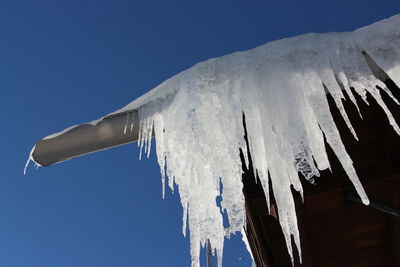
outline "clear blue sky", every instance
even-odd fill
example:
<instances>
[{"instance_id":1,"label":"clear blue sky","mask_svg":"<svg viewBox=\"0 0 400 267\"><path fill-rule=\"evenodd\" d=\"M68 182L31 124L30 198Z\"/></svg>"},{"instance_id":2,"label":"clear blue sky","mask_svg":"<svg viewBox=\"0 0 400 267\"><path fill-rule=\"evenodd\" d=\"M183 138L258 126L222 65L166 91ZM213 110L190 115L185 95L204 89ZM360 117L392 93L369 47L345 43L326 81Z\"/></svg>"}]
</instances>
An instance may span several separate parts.
<instances>
[{"instance_id":1,"label":"clear blue sky","mask_svg":"<svg viewBox=\"0 0 400 267\"><path fill-rule=\"evenodd\" d=\"M190 262L188 239L183 237L181 231L182 213L177 194L173 195L167 190L166 199L162 200L160 176L154 153L150 158L139 161L136 145L129 145L97 153L46 168L35 170L31 167L25 177L22 172L28 153L36 140L74 124L90 121L121 107L171 76L201 61L236 51L249 49L272 40L310 32L345 31L369 24L400 12L399 0L369 1L365 0L301 1L241 0L215 1L71 1L4 1L0 1L0 109L1 113L0 164L0 266L12 267L131 266L189 266ZM250 266L250 258L237 236L225 243L224 266Z\"/></svg>"}]
</instances>

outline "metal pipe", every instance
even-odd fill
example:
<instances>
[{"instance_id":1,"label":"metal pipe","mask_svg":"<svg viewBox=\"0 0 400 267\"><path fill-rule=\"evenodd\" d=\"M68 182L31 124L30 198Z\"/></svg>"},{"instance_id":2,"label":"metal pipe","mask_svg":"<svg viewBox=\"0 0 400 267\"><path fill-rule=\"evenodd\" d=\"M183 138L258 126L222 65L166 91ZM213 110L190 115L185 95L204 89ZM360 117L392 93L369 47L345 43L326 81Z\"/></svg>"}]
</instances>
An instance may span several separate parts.
<instances>
[{"instance_id":1,"label":"metal pipe","mask_svg":"<svg viewBox=\"0 0 400 267\"><path fill-rule=\"evenodd\" d=\"M370 203L367 207L383 212L389 214L393 216L400 217L400 209L396 207L393 207L389 205L383 203L372 201L370 201ZM362 204L364 205L361 200L355 192L348 192L346 193L345 194L345 199L349 201L355 203Z\"/></svg>"},{"instance_id":2,"label":"metal pipe","mask_svg":"<svg viewBox=\"0 0 400 267\"><path fill-rule=\"evenodd\" d=\"M32 154L34 161L41 165L46 166L59 162L83 155L125 144L138 141L138 137L139 129L138 112L134 110L105 117L95 125L89 124L85 124L79 125L55 137L47 139L43 139L36 142L35 148Z\"/></svg>"}]
</instances>

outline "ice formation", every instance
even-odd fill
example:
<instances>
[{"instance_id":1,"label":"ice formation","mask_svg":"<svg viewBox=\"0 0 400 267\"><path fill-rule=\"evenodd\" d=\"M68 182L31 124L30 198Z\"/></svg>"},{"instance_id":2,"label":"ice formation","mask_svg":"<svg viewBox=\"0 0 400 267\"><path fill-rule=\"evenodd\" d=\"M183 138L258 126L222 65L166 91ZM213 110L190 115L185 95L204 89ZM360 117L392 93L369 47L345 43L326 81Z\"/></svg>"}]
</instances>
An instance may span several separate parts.
<instances>
[{"instance_id":1,"label":"ice formation","mask_svg":"<svg viewBox=\"0 0 400 267\"><path fill-rule=\"evenodd\" d=\"M238 148L246 149L243 137L242 112L246 113L246 121L254 167L257 171L267 199L269 199L268 179L270 179L279 214L279 219L289 252L292 258L291 234L299 251L300 239L292 194L290 188L291 184L300 194L302 190L298 172L302 173L308 179L319 175L319 170L330 169L323 136L335 153L364 203L369 202L330 113L326 93L330 93L353 135L358 138L347 116L342 103L344 98L343 89L357 107L351 87L366 101L366 92L370 93L386 113L390 123L399 135L400 131L391 114L385 105L376 86L386 88L376 71L367 62L365 54L382 68L396 84L400 85L400 14L387 20L347 33L310 34L271 42L251 50L235 53L198 64L166 81L143 97L126 106L123 110L138 109L141 123L141 139L138 144L149 153L153 126L156 143L156 148L163 184L167 175L169 187L173 190L173 182L178 185L183 211L183 232L186 233L186 221L190 231L190 249L193 267L199 266L199 248L209 239L221 265L224 237L239 231L244 227L246 219L242 186L241 165ZM221 211L226 211L229 219L229 228L224 230ZM222 196L221 209L217 206L216 198ZM224 186L221 193L220 183Z\"/></svg>"},{"instance_id":2,"label":"ice formation","mask_svg":"<svg viewBox=\"0 0 400 267\"><path fill-rule=\"evenodd\" d=\"M268 201L270 180L289 254L293 257L291 235L300 251L300 239L291 187L302 193L299 172L309 179L319 175L319 170L330 169L323 137L336 155L365 205L369 202L330 113L326 93L331 94L344 120L356 139L357 135L346 114L342 103L345 92L356 107L357 103L350 87L367 103L366 94L370 93L386 113L389 122L399 135L400 130L390 112L381 98L377 85L390 95L382 81L388 77L400 86L400 14L386 20L346 33L310 34L271 42L251 50L236 53L202 62L164 82L146 94L115 113L130 110L138 110L140 122L140 150L149 155L151 143L154 134L158 162L160 166L163 188L165 183L173 190L174 182L178 186L183 212L183 234L189 227L190 237L190 250L193 267L198 267L200 248L209 241L221 267L224 238L242 230L246 222L239 148L247 152L243 134L242 113L246 114L246 121L250 153ZM227 214L229 226L226 230L223 225L223 211ZM222 199L219 207L216 200L220 195Z\"/></svg>"}]
</instances>

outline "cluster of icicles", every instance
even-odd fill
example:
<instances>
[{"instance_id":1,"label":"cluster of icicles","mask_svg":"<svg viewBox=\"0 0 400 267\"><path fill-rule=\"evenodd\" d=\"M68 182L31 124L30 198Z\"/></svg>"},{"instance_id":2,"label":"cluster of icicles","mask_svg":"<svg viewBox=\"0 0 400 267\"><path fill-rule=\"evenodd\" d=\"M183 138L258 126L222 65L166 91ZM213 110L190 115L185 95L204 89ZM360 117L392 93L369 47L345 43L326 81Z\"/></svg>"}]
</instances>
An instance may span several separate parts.
<instances>
[{"instance_id":1,"label":"cluster of icicles","mask_svg":"<svg viewBox=\"0 0 400 267\"><path fill-rule=\"evenodd\" d=\"M252 156L254 171L258 175L269 206L269 194L271 185L288 251L293 261L292 235L300 255L300 239L291 186L302 194L299 172L308 180L318 177L320 170L330 169L324 139L334 152L364 203L369 202L331 115L326 95L330 94L352 134L357 140L357 134L347 116L343 106L344 92L358 109L351 87L367 103L367 92L371 95L385 112L390 123L399 135L400 129L382 99L377 86L381 88L398 104L382 81L390 77L396 84L400 86L400 14L391 18L348 33L309 34L272 42L248 51L235 53L203 62L171 78L115 113L136 109L139 113L140 127L139 147L149 156L152 136L156 138L156 151L163 184L167 183L172 191L177 184L183 211L183 231L185 235L187 223L190 233L190 250L193 267L198 267L201 246L210 245L221 267L224 239L234 233L242 231L246 224L245 202L242 190L242 170L239 148ZM245 143L242 116L243 112L246 116L246 124L249 142L249 152ZM227 218L229 227L224 227L224 212Z\"/></svg>"},{"instance_id":2,"label":"cluster of icicles","mask_svg":"<svg viewBox=\"0 0 400 267\"><path fill-rule=\"evenodd\" d=\"M187 223L190 231L190 249L193 267L199 266L199 251L208 241L221 267L224 238L242 230L246 222L244 197L242 191L242 172L239 147L247 154L241 114L245 112L249 143L254 169L258 175L269 206L269 178L271 183L279 215L279 221L284 234L289 253L293 261L292 234L300 256L300 239L291 187L303 194L298 172L308 179L319 176L319 170L330 169L324 139L333 150L364 203L368 204L369 200L361 184L329 110L326 94L331 94L348 127L357 140L357 135L343 108L344 90L358 110L351 86L365 102L368 91L386 113L389 122L399 135L400 131L376 87L381 87L397 103L381 80L389 77L399 85L400 77L400 15L348 33L310 34L272 42L248 51L235 53L198 64L166 81L142 97L117 112L138 108L140 123L140 150L144 147L146 153L150 153L151 137L155 135L157 156L161 171L163 186L166 180L172 191L175 183L178 187L183 211L183 231L185 235ZM225 211L230 226L224 229L223 216ZM219 195L223 201L217 203Z\"/></svg>"},{"instance_id":3,"label":"cluster of icicles","mask_svg":"<svg viewBox=\"0 0 400 267\"><path fill-rule=\"evenodd\" d=\"M242 171L239 147L247 154L241 114L245 112L250 152L252 156L254 169L258 175L269 206L269 178L279 214L279 221L284 234L289 253L293 261L292 234L300 256L300 239L291 187L303 194L298 172L308 179L319 176L319 170L330 169L324 141L331 147L364 203L368 204L368 197L364 191L329 110L326 94L331 94L348 127L357 140L357 135L343 108L344 90L358 109L351 87L366 102L367 92L373 97L385 112L390 123L399 135L400 130L376 87L382 88L398 104L381 80L389 78L399 85L400 78L400 16L396 16L350 33L310 34L272 42L248 51L236 53L201 63L173 77L121 110L138 109L140 122L140 151L144 147L146 154L150 152L151 139L154 133L156 141L156 152L161 171L163 189L166 180L172 191L175 183L178 187L183 211L183 231L185 235L187 223L190 231L190 249L193 267L199 266L199 251L208 241L221 267L224 238L242 230L246 222L244 197L242 191ZM223 212L227 215L229 227L224 229ZM217 203L219 195L223 201Z\"/></svg>"}]
</instances>

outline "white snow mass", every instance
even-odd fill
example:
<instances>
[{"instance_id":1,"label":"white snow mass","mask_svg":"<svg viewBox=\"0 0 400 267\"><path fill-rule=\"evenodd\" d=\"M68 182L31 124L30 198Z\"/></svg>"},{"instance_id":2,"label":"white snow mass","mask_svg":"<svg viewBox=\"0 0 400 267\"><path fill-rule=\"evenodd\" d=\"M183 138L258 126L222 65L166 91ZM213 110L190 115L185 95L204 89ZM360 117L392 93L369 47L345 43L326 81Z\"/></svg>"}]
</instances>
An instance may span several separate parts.
<instances>
[{"instance_id":1,"label":"white snow mass","mask_svg":"<svg viewBox=\"0 0 400 267\"><path fill-rule=\"evenodd\" d=\"M400 14L380 22L346 33L310 34L271 42L254 49L208 60L176 75L115 113L135 109L139 111L140 127L140 150L149 155L152 136L155 136L156 151L163 184L167 183L171 190L177 184L183 209L183 234L189 227L192 267L198 267L200 249L209 239L212 250L217 256L219 267L222 263L224 238L241 231L246 224L245 205L243 192L241 161L239 155L239 147L247 154L241 114L245 113L250 152L269 206L269 178L271 183L279 215L279 221L284 234L289 253L293 261L292 234L300 255L300 238L291 186L302 194L299 172L309 179L319 175L320 170L331 169L323 138L335 153L365 205L369 202L334 122L328 104L326 94L331 94L348 127L357 140L357 134L347 116L342 102L346 93L357 108L357 103L350 87L367 103L366 93L370 93L385 112L390 123L399 135L400 130L381 97L378 86L391 96L382 81L383 77L389 77L400 86ZM226 211L230 227L224 228L222 214ZM217 204L218 196L222 196L221 209Z\"/></svg>"}]
</instances>

